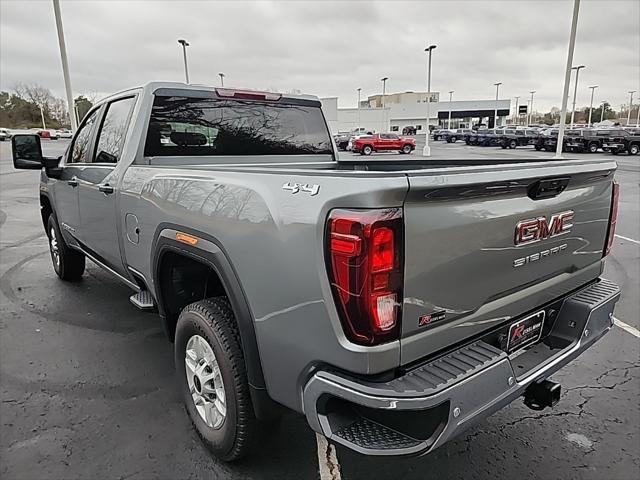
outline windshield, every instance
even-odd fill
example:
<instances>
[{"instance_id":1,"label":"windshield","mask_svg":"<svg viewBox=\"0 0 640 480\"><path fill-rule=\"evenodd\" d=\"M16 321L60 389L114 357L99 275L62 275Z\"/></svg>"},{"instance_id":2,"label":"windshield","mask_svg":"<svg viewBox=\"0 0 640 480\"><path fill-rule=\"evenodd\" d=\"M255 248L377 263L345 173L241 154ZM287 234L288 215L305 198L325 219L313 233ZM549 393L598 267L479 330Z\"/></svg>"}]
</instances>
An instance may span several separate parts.
<instances>
[{"instance_id":1,"label":"windshield","mask_svg":"<svg viewBox=\"0 0 640 480\"><path fill-rule=\"evenodd\" d=\"M332 154L332 144L320 107L282 103L268 103L233 99L171 97L155 96L145 147L145 156L212 156Z\"/></svg>"}]
</instances>

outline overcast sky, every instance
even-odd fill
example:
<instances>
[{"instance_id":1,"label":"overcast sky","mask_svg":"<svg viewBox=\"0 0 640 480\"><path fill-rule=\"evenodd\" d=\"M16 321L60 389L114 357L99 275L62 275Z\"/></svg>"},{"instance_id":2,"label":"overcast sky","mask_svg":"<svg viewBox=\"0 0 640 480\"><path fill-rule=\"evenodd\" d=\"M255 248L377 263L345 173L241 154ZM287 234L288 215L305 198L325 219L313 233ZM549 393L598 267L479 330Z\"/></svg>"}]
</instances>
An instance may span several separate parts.
<instances>
[{"instance_id":1,"label":"overcast sky","mask_svg":"<svg viewBox=\"0 0 640 480\"><path fill-rule=\"evenodd\" d=\"M105 94L154 80L184 81L181 47L175 42L180 37L189 40L188 56L191 82L218 85L220 71L226 74L225 85L284 91L295 89L320 96L338 96L340 107L356 106L356 88L363 88L363 97L381 92L381 77L388 76L387 92L426 90L426 45L437 44L433 54L432 89L447 98L449 90L455 90L454 100L490 99L495 97L494 82L502 82L500 98L529 97L529 90L536 90L536 110L546 111L553 106L560 106L573 0L541 1L393 1L373 2L287 1L257 2L233 1L62 1L61 6L74 94L90 92ZM582 0L574 62L588 66L580 72L578 105L589 105L589 85L600 85L593 103L608 99L616 109L628 101L628 90L640 90L640 0ZM61 98L65 94L51 0L0 0L0 89L9 90L18 82L41 83Z\"/></svg>"}]
</instances>

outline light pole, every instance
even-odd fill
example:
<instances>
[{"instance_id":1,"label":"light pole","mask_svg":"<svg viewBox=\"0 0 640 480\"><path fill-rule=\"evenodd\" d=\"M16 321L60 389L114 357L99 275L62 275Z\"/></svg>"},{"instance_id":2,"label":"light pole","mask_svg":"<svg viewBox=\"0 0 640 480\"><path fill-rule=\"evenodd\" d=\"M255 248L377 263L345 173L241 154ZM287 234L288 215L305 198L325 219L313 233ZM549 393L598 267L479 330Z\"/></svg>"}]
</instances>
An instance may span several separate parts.
<instances>
[{"instance_id":1,"label":"light pole","mask_svg":"<svg viewBox=\"0 0 640 480\"><path fill-rule=\"evenodd\" d=\"M76 115L74 115L74 105L71 84L70 80L68 63L64 36L60 10L59 0L53 0L54 13L56 24L63 74L68 105L68 109L71 122L71 127L74 132L76 131L78 125Z\"/></svg>"},{"instance_id":2,"label":"light pole","mask_svg":"<svg viewBox=\"0 0 640 480\"><path fill-rule=\"evenodd\" d=\"M528 116L528 122L527 126L531 125L533 108L534 98L534 94L537 92L535 91L530 91L529 93L531 94L530 105Z\"/></svg>"},{"instance_id":3,"label":"light pole","mask_svg":"<svg viewBox=\"0 0 640 480\"><path fill-rule=\"evenodd\" d=\"M453 90L448 92L449 94L449 107L448 124L448 129L451 129L451 121L452 107L451 102L452 104L452 96L454 92Z\"/></svg>"},{"instance_id":4,"label":"light pole","mask_svg":"<svg viewBox=\"0 0 640 480\"><path fill-rule=\"evenodd\" d=\"M361 124L360 126L361 120L360 113L361 93L362 88L357 88L358 96L357 110L358 122L358 133L360 130Z\"/></svg>"},{"instance_id":5,"label":"light pole","mask_svg":"<svg viewBox=\"0 0 640 480\"><path fill-rule=\"evenodd\" d=\"M605 110L605 105L607 102L608 101L604 100L602 101L601 118L600 122L603 122L604 118Z\"/></svg>"},{"instance_id":6,"label":"light pole","mask_svg":"<svg viewBox=\"0 0 640 480\"><path fill-rule=\"evenodd\" d=\"M640 101L638 107L637 111L636 126L636 127L640 127Z\"/></svg>"},{"instance_id":7,"label":"light pole","mask_svg":"<svg viewBox=\"0 0 640 480\"><path fill-rule=\"evenodd\" d=\"M383 120L383 128L385 132L388 130L386 114L385 106L386 107L385 101L386 91L386 82L388 79L388 77L384 77L381 79L382 83L382 98Z\"/></svg>"},{"instance_id":8,"label":"light pole","mask_svg":"<svg viewBox=\"0 0 640 480\"><path fill-rule=\"evenodd\" d=\"M629 107L627 121L626 126L628 127L630 123L631 110L632 108L633 102L632 104L633 98L633 94L637 91L633 90L635 91L630 91L628 92L630 95Z\"/></svg>"},{"instance_id":9,"label":"light pole","mask_svg":"<svg viewBox=\"0 0 640 480\"><path fill-rule=\"evenodd\" d=\"M41 116L42 124L43 126L43 130L46 130L46 128L44 112L42 105L39 105Z\"/></svg>"},{"instance_id":10,"label":"light pole","mask_svg":"<svg viewBox=\"0 0 640 480\"><path fill-rule=\"evenodd\" d=\"M497 126L498 120L497 114L498 108L498 103L499 87L502 83L503 82L498 82L493 84L496 86L496 100L494 114L494 127L495 129L498 125Z\"/></svg>"},{"instance_id":11,"label":"light pole","mask_svg":"<svg viewBox=\"0 0 640 480\"><path fill-rule=\"evenodd\" d=\"M187 62L186 49L186 47L190 45L187 41L183 39L178 39L178 43L182 45L183 51L184 66L186 83L189 84L189 78Z\"/></svg>"},{"instance_id":12,"label":"light pole","mask_svg":"<svg viewBox=\"0 0 640 480\"><path fill-rule=\"evenodd\" d=\"M580 1L581 0L574 0L574 4L567 59L562 99L562 108L556 148L556 153L553 159L562 159L562 151L565 125L566 121L566 111L571 72L571 66L573 63L573 58L574 52Z\"/></svg>"},{"instance_id":13,"label":"light pole","mask_svg":"<svg viewBox=\"0 0 640 480\"><path fill-rule=\"evenodd\" d=\"M223 73L218 73L218 74L220 78L221 83L221 87L224 87L224 80L225 74Z\"/></svg>"},{"instance_id":14,"label":"light pole","mask_svg":"<svg viewBox=\"0 0 640 480\"><path fill-rule=\"evenodd\" d=\"M571 124L571 128L575 127L574 126L574 122L575 112L576 102L577 90L579 73L580 69L585 68L585 66L583 65L578 65L580 66L572 67L572 70L576 70L576 74L573 99L572 107Z\"/></svg>"},{"instance_id":15,"label":"light pole","mask_svg":"<svg viewBox=\"0 0 640 480\"><path fill-rule=\"evenodd\" d=\"M428 56L427 95L427 109L426 122L425 141L425 145L423 149L423 156L430 156L430 150L429 141L430 131L429 127L430 119L430 107L431 89L430 85L431 81L431 62L432 52L436 47L436 45L430 45L429 47L425 48L425 52L428 52Z\"/></svg>"},{"instance_id":16,"label":"light pole","mask_svg":"<svg viewBox=\"0 0 640 480\"><path fill-rule=\"evenodd\" d=\"M598 85L588 87L591 89L591 95L590 104L589 115L588 124L589 128L591 126L592 114L593 103L594 93L595 89L598 88Z\"/></svg>"},{"instance_id":17,"label":"light pole","mask_svg":"<svg viewBox=\"0 0 640 480\"><path fill-rule=\"evenodd\" d=\"M514 123L516 123L516 125L519 125L519 114L518 110L519 102L519 96L515 96L516 103L515 104L514 119Z\"/></svg>"}]
</instances>

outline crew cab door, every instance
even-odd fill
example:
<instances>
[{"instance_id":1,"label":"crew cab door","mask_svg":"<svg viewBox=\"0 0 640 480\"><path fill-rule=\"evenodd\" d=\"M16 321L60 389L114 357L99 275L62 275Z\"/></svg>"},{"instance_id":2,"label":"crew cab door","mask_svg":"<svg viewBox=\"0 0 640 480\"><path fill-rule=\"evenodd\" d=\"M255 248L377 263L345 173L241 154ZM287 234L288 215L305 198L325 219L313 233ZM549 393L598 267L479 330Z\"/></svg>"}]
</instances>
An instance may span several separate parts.
<instances>
[{"instance_id":1,"label":"crew cab door","mask_svg":"<svg viewBox=\"0 0 640 480\"><path fill-rule=\"evenodd\" d=\"M55 182L52 187L55 204L55 212L61 231L66 242L72 244L77 244L80 221L78 197L78 176L84 165L89 160L98 116L101 109L97 108L86 115L65 155L60 176Z\"/></svg>"},{"instance_id":2,"label":"crew cab door","mask_svg":"<svg viewBox=\"0 0 640 480\"><path fill-rule=\"evenodd\" d=\"M131 114L135 101L135 95L111 101L105 105L99 119L99 126L96 135L94 153L91 158L91 162L84 165L77 176L79 184L78 188L80 220L80 239L86 251L98 260L119 273L125 272L120 251L117 204L116 200L117 182L117 168L123 148Z\"/></svg>"}]
</instances>

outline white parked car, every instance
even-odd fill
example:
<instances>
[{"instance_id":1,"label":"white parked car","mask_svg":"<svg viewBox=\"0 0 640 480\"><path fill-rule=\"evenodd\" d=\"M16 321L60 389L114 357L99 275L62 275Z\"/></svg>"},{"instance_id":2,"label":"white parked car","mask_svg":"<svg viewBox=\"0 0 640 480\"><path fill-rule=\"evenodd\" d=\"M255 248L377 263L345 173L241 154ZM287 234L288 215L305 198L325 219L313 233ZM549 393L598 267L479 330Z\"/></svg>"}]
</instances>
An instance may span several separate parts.
<instances>
[{"instance_id":1,"label":"white parked car","mask_svg":"<svg viewBox=\"0 0 640 480\"><path fill-rule=\"evenodd\" d=\"M73 133L71 130L65 129L59 129L61 130L57 130L58 138L63 139L71 139L73 135Z\"/></svg>"}]
</instances>

